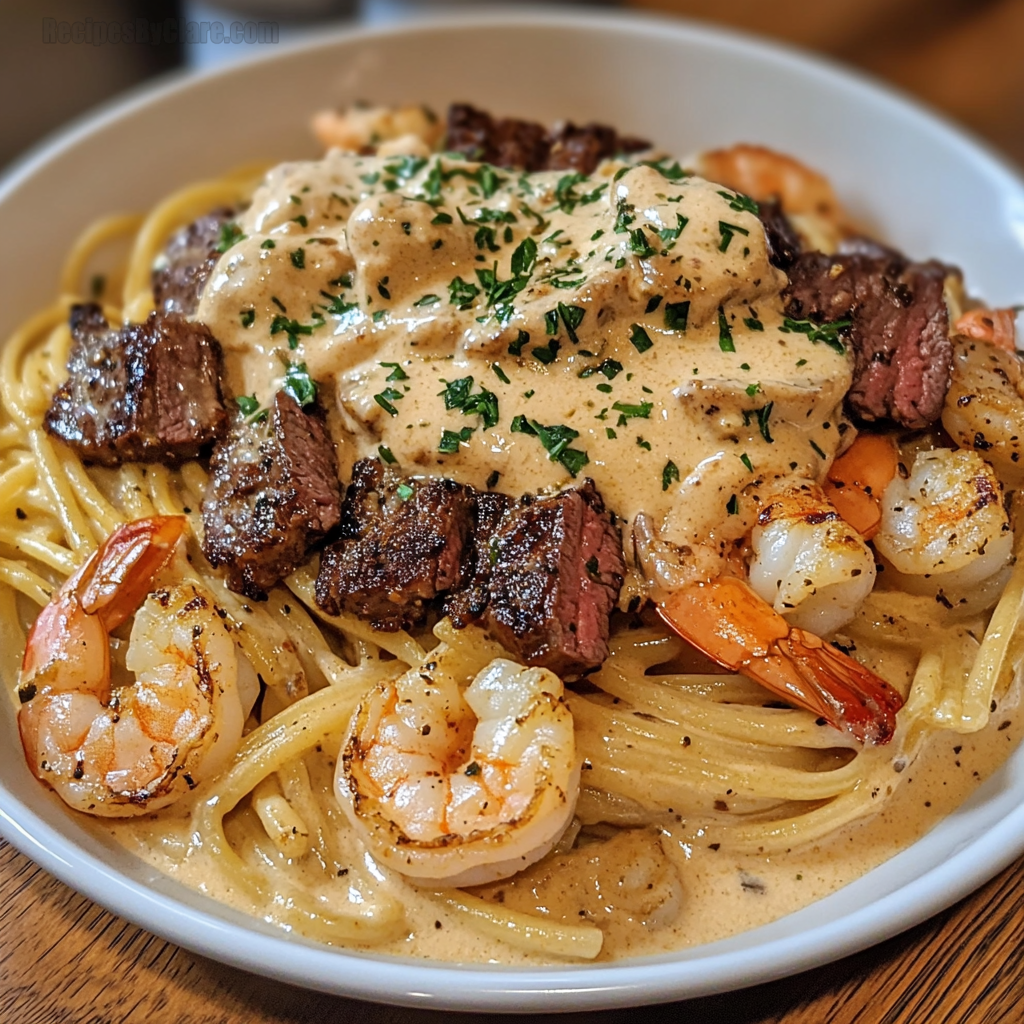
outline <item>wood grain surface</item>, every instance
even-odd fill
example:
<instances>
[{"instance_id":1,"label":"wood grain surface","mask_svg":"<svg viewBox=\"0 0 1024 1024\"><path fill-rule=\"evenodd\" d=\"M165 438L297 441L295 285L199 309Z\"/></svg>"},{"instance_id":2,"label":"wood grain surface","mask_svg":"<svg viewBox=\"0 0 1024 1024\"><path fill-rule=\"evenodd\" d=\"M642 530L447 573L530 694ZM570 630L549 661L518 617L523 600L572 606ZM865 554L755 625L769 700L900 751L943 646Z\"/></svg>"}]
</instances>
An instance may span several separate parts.
<instances>
[{"instance_id":1,"label":"wood grain surface","mask_svg":"<svg viewBox=\"0 0 1024 1024\"><path fill-rule=\"evenodd\" d=\"M187 952L117 918L52 878L8 845L0 841L0 1024L364 1024L430 1024L443 1019L439 1012L386 1007L312 993L232 969ZM606 1024L628 1020L685 1024L1018 1024L1024 1020L1024 867L1023 858L974 895L905 934L855 956L792 978L734 993L645 1009L572 1014L558 1019ZM458 1024L507 1019L487 1014L464 1014Z\"/></svg>"}]
</instances>

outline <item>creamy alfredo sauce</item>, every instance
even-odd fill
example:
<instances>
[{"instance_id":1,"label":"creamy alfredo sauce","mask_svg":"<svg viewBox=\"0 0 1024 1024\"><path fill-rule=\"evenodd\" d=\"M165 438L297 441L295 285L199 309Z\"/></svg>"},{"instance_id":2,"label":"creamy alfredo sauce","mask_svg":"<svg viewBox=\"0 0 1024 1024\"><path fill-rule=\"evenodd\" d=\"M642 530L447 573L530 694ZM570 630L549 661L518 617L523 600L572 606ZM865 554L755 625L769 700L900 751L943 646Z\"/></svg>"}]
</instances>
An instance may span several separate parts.
<instances>
[{"instance_id":1,"label":"creamy alfredo sauce","mask_svg":"<svg viewBox=\"0 0 1024 1024\"><path fill-rule=\"evenodd\" d=\"M751 524L744 488L759 478L790 474L819 479L840 444L842 399L851 381L848 354L784 327L780 296L786 278L768 262L763 229L746 201L722 187L682 173L677 164L605 164L591 178L554 172L523 175L446 157L369 157L333 152L319 161L274 168L237 222L239 238L220 259L197 312L225 348L229 388L253 411L266 406L289 372L302 386L305 372L319 384L338 446L343 480L357 458L383 453L409 474L442 475L516 495L592 476L609 507L627 522L645 511L675 543L742 536ZM662 822L661 848L678 870L683 897L679 916L653 930L607 899L603 958L648 954L708 942L774 919L833 891L912 842L964 799L974 784L1002 761L1019 736L1017 724L1000 732L996 715L989 729L973 737L937 735L906 774L882 813L821 842L774 857L734 854L694 840L684 823ZM96 825L184 883L259 916L266 912L191 856L188 799L153 818ZM409 934L377 950L455 960L523 963L530 956L476 933L412 887L404 887ZM579 895L569 883L546 885L543 878L508 903L579 921ZM340 840L353 865L363 865L365 855L349 829ZM874 665L891 678L906 678L910 665ZM318 784L329 788L333 763L326 751Z\"/></svg>"}]
</instances>

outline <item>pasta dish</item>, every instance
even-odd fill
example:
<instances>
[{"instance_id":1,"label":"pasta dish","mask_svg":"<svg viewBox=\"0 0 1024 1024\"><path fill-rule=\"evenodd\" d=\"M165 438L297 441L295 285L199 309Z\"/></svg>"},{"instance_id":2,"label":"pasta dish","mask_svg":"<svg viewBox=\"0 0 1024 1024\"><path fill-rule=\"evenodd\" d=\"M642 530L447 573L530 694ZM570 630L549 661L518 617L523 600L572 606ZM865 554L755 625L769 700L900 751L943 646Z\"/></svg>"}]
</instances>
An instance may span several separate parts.
<instances>
[{"instance_id":1,"label":"pasta dish","mask_svg":"<svg viewBox=\"0 0 1024 1024\"><path fill-rule=\"evenodd\" d=\"M39 800L55 799L168 874L271 923L326 943L461 961L527 962L636 956L715 939L803 906L881 862L955 807L1013 745L1024 565L1018 559L1024 383L1011 310L990 310L972 298L956 266L913 259L860 232L824 177L790 157L744 143L681 160L606 126L502 120L460 103L442 121L421 107L324 112L313 123L325 155L189 185L148 212L99 219L68 253L57 300L22 326L2 350L0 600L5 679Z\"/></svg>"}]
</instances>

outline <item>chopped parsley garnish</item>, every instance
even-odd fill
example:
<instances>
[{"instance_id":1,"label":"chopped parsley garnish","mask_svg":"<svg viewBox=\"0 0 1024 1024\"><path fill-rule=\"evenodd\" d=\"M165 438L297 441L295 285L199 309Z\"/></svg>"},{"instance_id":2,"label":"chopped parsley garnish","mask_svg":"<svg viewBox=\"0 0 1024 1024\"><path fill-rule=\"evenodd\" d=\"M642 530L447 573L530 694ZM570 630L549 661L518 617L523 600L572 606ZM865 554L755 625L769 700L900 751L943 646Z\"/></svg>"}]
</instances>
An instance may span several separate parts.
<instances>
[{"instance_id":1,"label":"chopped parsley garnish","mask_svg":"<svg viewBox=\"0 0 1024 1024\"><path fill-rule=\"evenodd\" d=\"M396 489L397 496L404 502L412 498L415 492L413 487L408 484L403 482L398 485Z\"/></svg>"},{"instance_id":2,"label":"chopped parsley garnish","mask_svg":"<svg viewBox=\"0 0 1024 1024\"><path fill-rule=\"evenodd\" d=\"M282 390L291 395L300 406L306 406L313 403L316 399L317 393L317 386L308 373L306 363L288 363Z\"/></svg>"},{"instance_id":3,"label":"chopped parsley garnish","mask_svg":"<svg viewBox=\"0 0 1024 1024\"><path fill-rule=\"evenodd\" d=\"M565 175L559 179L555 189L555 197L558 208L567 213L572 213L579 200L575 190L576 185L586 180L586 176L580 173L573 173Z\"/></svg>"},{"instance_id":4,"label":"chopped parsley garnish","mask_svg":"<svg viewBox=\"0 0 1024 1024\"><path fill-rule=\"evenodd\" d=\"M665 325L668 329L678 331L687 331L688 317L691 304L690 299L685 301L674 303L666 303L664 310L664 317Z\"/></svg>"},{"instance_id":5,"label":"chopped parsley garnish","mask_svg":"<svg viewBox=\"0 0 1024 1024\"><path fill-rule=\"evenodd\" d=\"M635 323L630 326L630 341L639 353L643 353L653 347L653 342L647 332L641 325Z\"/></svg>"},{"instance_id":6,"label":"chopped parsley garnish","mask_svg":"<svg viewBox=\"0 0 1024 1024\"><path fill-rule=\"evenodd\" d=\"M656 254L657 250L652 247L643 229L639 228L629 231L630 238L629 247L632 252L642 258L651 256Z\"/></svg>"},{"instance_id":7,"label":"chopped parsley garnish","mask_svg":"<svg viewBox=\"0 0 1024 1024\"><path fill-rule=\"evenodd\" d=\"M444 212L438 212L431 221L431 225L448 225L453 223L453 218L448 214Z\"/></svg>"},{"instance_id":8,"label":"chopped parsley garnish","mask_svg":"<svg viewBox=\"0 0 1024 1024\"><path fill-rule=\"evenodd\" d=\"M373 396L375 402L391 416L398 416L398 411L392 403L404 397L403 393L394 388L388 387L381 392Z\"/></svg>"},{"instance_id":9,"label":"chopped parsley garnish","mask_svg":"<svg viewBox=\"0 0 1024 1024\"><path fill-rule=\"evenodd\" d=\"M500 247L496 242L494 228L485 225L479 227L474 236L474 241L478 249L486 249L492 253L499 251Z\"/></svg>"},{"instance_id":10,"label":"chopped parsley garnish","mask_svg":"<svg viewBox=\"0 0 1024 1024\"><path fill-rule=\"evenodd\" d=\"M635 207L624 200L619 200L616 207L617 214L613 229L617 233L625 233L629 230L629 226L635 219Z\"/></svg>"},{"instance_id":11,"label":"chopped parsley garnish","mask_svg":"<svg viewBox=\"0 0 1024 1024\"><path fill-rule=\"evenodd\" d=\"M501 367L499 363L496 362L491 364L491 369L502 383L507 384L511 384L510 380Z\"/></svg>"},{"instance_id":12,"label":"chopped parsley garnish","mask_svg":"<svg viewBox=\"0 0 1024 1024\"><path fill-rule=\"evenodd\" d=\"M751 417L756 415L759 429L764 440L769 443L773 443L774 440L770 433L769 422L774 402L769 402L762 408L755 410L747 410L743 411L744 424L749 425Z\"/></svg>"},{"instance_id":13,"label":"chopped parsley garnish","mask_svg":"<svg viewBox=\"0 0 1024 1024\"><path fill-rule=\"evenodd\" d=\"M493 470L489 475L486 482L486 488L491 491L497 484L500 478L501 474L498 470Z\"/></svg>"},{"instance_id":14,"label":"chopped parsley garnish","mask_svg":"<svg viewBox=\"0 0 1024 1024\"><path fill-rule=\"evenodd\" d=\"M637 446L649 451L653 450L650 442L646 441L642 436L638 436L636 440Z\"/></svg>"},{"instance_id":15,"label":"chopped parsley garnish","mask_svg":"<svg viewBox=\"0 0 1024 1024\"><path fill-rule=\"evenodd\" d=\"M274 240L268 238L261 243L260 248L263 249L270 250L276 248L276 244Z\"/></svg>"},{"instance_id":16,"label":"chopped parsley garnish","mask_svg":"<svg viewBox=\"0 0 1024 1024\"><path fill-rule=\"evenodd\" d=\"M260 404L254 394L249 396L240 396L236 397L236 402L243 415L247 418L251 417L259 410Z\"/></svg>"},{"instance_id":17,"label":"chopped parsley garnish","mask_svg":"<svg viewBox=\"0 0 1024 1024\"><path fill-rule=\"evenodd\" d=\"M598 391L608 394L608 393L612 393L613 389L611 385L607 383L600 383L596 386Z\"/></svg>"},{"instance_id":18,"label":"chopped parsley garnish","mask_svg":"<svg viewBox=\"0 0 1024 1024\"><path fill-rule=\"evenodd\" d=\"M480 289L470 282L465 281L458 275L449 283L449 303L462 310L469 309L480 293Z\"/></svg>"},{"instance_id":19,"label":"chopped parsley garnish","mask_svg":"<svg viewBox=\"0 0 1024 1024\"><path fill-rule=\"evenodd\" d=\"M662 301L663 296L657 295L650 298L645 308L645 313L649 314L655 311Z\"/></svg>"},{"instance_id":20,"label":"chopped parsley garnish","mask_svg":"<svg viewBox=\"0 0 1024 1024\"><path fill-rule=\"evenodd\" d=\"M530 334L524 330L519 330L516 340L509 343L508 348L509 354L517 357L521 355L524 345L530 341Z\"/></svg>"},{"instance_id":21,"label":"chopped parsley garnish","mask_svg":"<svg viewBox=\"0 0 1024 1024\"><path fill-rule=\"evenodd\" d=\"M678 482L680 478L679 470L676 464L670 459L666 464L662 471L662 490L666 492L673 482Z\"/></svg>"},{"instance_id":22,"label":"chopped parsley garnish","mask_svg":"<svg viewBox=\"0 0 1024 1024\"><path fill-rule=\"evenodd\" d=\"M616 426L624 426L628 420L634 418L649 418L653 406L652 402L643 401L639 403L626 403L616 401L611 408L620 413Z\"/></svg>"},{"instance_id":23,"label":"chopped parsley garnish","mask_svg":"<svg viewBox=\"0 0 1024 1024\"><path fill-rule=\"evenodd\" d=\"M389 281L389 277L386 276L377 282L377 292L384 300L390 300L391 296L389 291L386 286Z\"/></svg>"},{"instance_id":24,"label":"chopped parsley garnish","mask_svg":"<svg viewBox=\"0 0 1024 1024\"><path fill-rule=\"evenodd\" d=\"M728 222L720 221L718 225L721 236L721 241L719 247L719 251L726 252L736 232L748 237L749 231L742 227Z\"/></svg>"},{"instance_id":25,"label":"chopped parsley garnish","mask_svg":"<svg viewBox=\"0 0 1024 1024\"><path fill-rule=\"evenodd\" d=\"M233 221L228 221L220 226L219 241L215 251L222 254L234 245L247 237L241 230L238 224Z\"/></svg>"},{"instance_id":26,"label":"chopped parsley garnish","mask_svg":"<svg viewBox=\"0 0 1024 1024\"><path fill-rule=\"evenodd\" d=\"M289 349L295 349L298 345L298 335L311 335L315 326L302 324L295 320L282 315L276 315L271 323L270 332L272 336L282 332L287 334Z\"/></svg>"},{"instance_id":27,"label":"chopped parsley garnish","mask_svg":"<svg viewBox=\"0 0 1024 1024\"><path fill-rule=\"evenodd\" d=\"M739 511L739 503L737 495L733 494L730 498L726 505L726 510L729 515L736 515Z\"/></svg>"},{"instance_id":28,"label":"chopped parsley garnish","mask_svg":"<svg viewBox=\"0 0 1024 1024\"><path fill-rule=\"evenodd\" d=\"M495 427L499 418L498 398L494 393L482 387L479 393L471 394L474 381L472 375L451 382L441 381L447 386L439 394L443 396L446 409L460 411L465 415L481 414L486 428Z\"/></svg>"},{"instance_id":29,"label":"chopped parsley garnish","mask_svg":"<svg viewBox=\"0 0 1024 1024\"><path fill-rule=\"evenodd\" d=\"M676 228L662 228L658 233L660 239L665 243L674 243L688 224L688 218L676 213Z\"/></svg>"},{"instance_id":30,"label":"chopped parsley garnish","mask_svg":"<svg viewBox=\"0 0 1024 1024\"><path fill-rule=\"evenodd\" d=\"M749 457L745 452L740 457L741 461L749 472L753 472L753 466L751 461Z\"/></svg>"},{"instance_id":31,"label":"chopped parsley garnish","mask_svg":"<svg viewBox=\"0 0 1024 1024\"><path fill-rule=\"evenodd\" d=\"M609 439L617 439L617 434L615 430L610 427L605 427L606 437Z\"/></svg>"},{"instance_id":32,"label":"chopped parsley garnish","mask_svg":"<svg viewBox=\"0 0 1024 1024\"><path fill-rule=\"evenodd\" d=\"M305 269L305 254L304 249L300 247L290 252L290 259L293 266L298 269Z\"/></svg>"},{"instance_id":33,"label":"chopped parsley garnish","mask_svg":"<svg viewBox=\"0 0 1024 1024\"><path fill-rule=\"evenodd\" d=\"M423 296L412 304L417 307L427 307L438 303L442 300L438 295L430 293Z\"/></svg>"},{"instance_id":34,"label":"chopped parsley garnish","mask_svg":"<svg viewBox=\"0 0 1024 1024\"><path fill-rule=\"evenodd\" d=\"M846 346L839 334L848 330L853 322L849 320L840 320L818 324L811 320L797 320L787 317L783 321L782 333L801 333L806 335L812 343L822 342L840 354L845 354Z\"/></svg>"},{"instance_id":35,"label":"chopped parsley garnish","mask_svg":"<svg viewBox=\"0 0 1024 1024\"><path fill-rule=\"evenodd\" d=\"M583 307L575 306L568 306L560 301L554 310L549 311L545 315L546 333L550 335L556 334L558 330L558 321L561 320L570 339L574 344L578 344L579 340L575 330L583 321L586 311Z\"/></svg>"},{"instance_id":36,"label":"chopped parsley garnish","mask_svg":"<svg viewBox=\"0 0 1024 1024\"><path fill-rule=\"evenodd\" d=\"M745 389L747 395L751 397L757 393L760 389L759 383L750 383Z\"/></svg>"},{"instance_id":37,"label":"chopped parsley garnish","mask_svg":"<svg viewBox=\"0 0 1024 1024\"><path fill-rule=\"evenodd\" d=\"M393 465L397 463L397 460L390 448L384 445L380 445L378 448L378 452L381 459L385 464Z\"/></svg>"},{"instance_id":38,"label":"chopped parsley garnish","mask_svg":"<svg viewBox=\"0 0 1024 1024\"><path fill-rule=\"evenodd\" d=\"M753 331L757 331L759 332L764 330L763 323L755 317L746 317L743 321L747 328Z\"/></svg>"},{"instance_id":39,"label":"chopped parsley garnish","mask_svg":"<svg viewBox=\"0 0 1024 1024\"><path fill-rule=\"evenodd\" d=\"M721 351L726 352L735 352L735 348L730 327L723 309L720 305L718 311L719 343Z\"/></svg>"},{"instance_id":40,"label":"chopped parsley garnish","mask_svg":"<svg viewBox=\"0 0 1024 1024\"><path fill-rule=\"evenodd\" d=\"M515 278L531 275L537 258L537 246L535 241L527 236L513 252L511 259L511 271Z\"/></svg>"},{"instance_id":41,"label":"chopped parsley garnish","mask_svg":"<svg viewBox=\"0 0 1024 1024\"><path fill-rule=\"evenodd\" d=\"M585 379L597 373L604 375L609 380L613 380L623 369L623 365L617 360L611 358L607 358L597 365L586 367L579 372L578 376Z\"/></svg>"},{"instance_id":42,"label":"chopped parsley garnish","mask_svg":"<svg viewBox=\"0 0 1024 1024\"><path fill-rule=\"evenodd\" d=\"M308 227L308 218L304 215L301 214L291 219L297 223L304 228Z\"/></svg>"},{"instance_id":43,"label":"chopped parsley garnish","mask_svg":"<svg viewBox=\"0 0 1024 1024\"><path fill-rule=\"evenodd\" d=\"M560 348L560 344L557 339L553 338L549 341L547 346L538 346L531 349L532 355L543 364L548 365L554 362Z\"/></svg>"},{"instance_id":44,"label":"chopped parsley garnish","mask_svg":"<svg viewBox=\"0 0 1024 1024\"><path fill-rule=\"evenodd\" d=\"M245 328L251 328L255 320L255 310L251 308L241 312L240 317L241 324Z\"/></svg>"},{"instance_id":45,"label":"chopped parsley garnish","mask_svg":"<svg viewBox=\"0 0 1024 1024\"><path fill-rule=\"evenodd\" d=\"M385 362L381 361L378 365L392 370L385 379L389 382L396 381L401 381L409 379L408 375L401 367L399 363L395 362Z\"/></svg>"},{"instance_id":46,"label":"chopped parsley garnish","mask_svg":"<svg viewBox=\"0 0 1024 1024\"><path fill-rule=\"evenodd\" d=\"M467 426L458 431L454 431L447 429L443 429L441 438L438 448L439 452L446 454L452 454L458 451L461 444L469 441L475 429Z\"/></svg>"},{"instance_id":47,"label":"chopped parsley garnish","mask_svg":"<svg viewBox=\"0 0 1024 1024\"><path fill-rule=\"evenodd\" d=\"M647 166L653 168L669 181L675 182L690 176L692 173L683 169L677 160L669 164L670 157L665 157L657 161L641 161L641 166Z\"/></svg>"},{"instance_id":48,"label":"chopped parsley garnish","mask_svg":"<svg viewBox=\"0 0 1024 1024\"><path fill-rule=\"evenodd\" d=\"M320 294L329 300L329 305L322 307L328 314L344 316L353 311L357 310L359 307L357 302L345 302L340 295L336 296L322 290Z\"/></svg>"},{"instance_id":49,"label":"chopped parsley garnish","mask_svg":"<svg viewBox=\"0 0 1024 1024\"><path fill-rule=\"evenodd\" d=\"M574 478L589 461L588 455L582 450L569 448L570 442L580 436L579 432L565 425L558 424L545 426L520 414L514 418L511 428L513 432L537 436L548 453L549 460L558 462L565 467Z\"/></svg>"},{"instance_id":50,"label":"chopped parsley garnish","mask_svg":"<svg viewBox=\"0 0 1024 1024\"><path fill-rule=\"evenodd\" d=\"M742 193L732 193L719 189L718 194L727 200L731 209L738 211L748 212L757 215L760 209L758 203L748 196Z\"/></svg>"}]
</instances>

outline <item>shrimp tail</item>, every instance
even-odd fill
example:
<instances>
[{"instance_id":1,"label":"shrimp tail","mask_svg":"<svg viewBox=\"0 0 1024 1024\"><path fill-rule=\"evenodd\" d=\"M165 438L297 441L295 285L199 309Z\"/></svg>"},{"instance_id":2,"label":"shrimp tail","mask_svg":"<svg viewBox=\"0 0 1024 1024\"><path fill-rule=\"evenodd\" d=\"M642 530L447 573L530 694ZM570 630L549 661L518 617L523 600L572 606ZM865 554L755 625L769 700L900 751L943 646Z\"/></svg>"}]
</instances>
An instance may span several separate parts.
<instances>
[{"instance_id":1,"label":"shrimp tail","mask_svg":"<svg viewBox=\"0 0 1024 1024\"><path fill-rule=\"evenodd\" d=\"M102 679L108 673L106 636L132 615L150 590L153 578L167 565L185 528L186 520L180 516L157 516L123 523L59 589L50 603L43 608L29 631L22 663L22 683L30 682L47 668L66 659L81 631L99 631L93 636L92 657L98 658L97 677Z\"/></svg>"},{"instance_id":2,"label":"shrimp tail","mask_svg":"<svg viewBox=\"0 0 1024 1024\"><path fill-rule=\"evenodd\" d=\"M95 553L85 565L75 588L82 610L87 614L98 615L107 631L113 630L133 614L151 588L153 579L171 560L177 543L186 526L186 518L179 516L157 516L125 523L116 529L100 550Z\"/></svg>"},{"instance_id":3,"label":"shrimp tail","mask_svg":"<svg viewBox=\"0 0 1024 1024\"><path fill-rule=\"evenodd\" d=\"M850 734L861 743L886 744L896 728L896 713L904 702L896 690L870 670L810 632L793 627L738 578L722 577L705 584L692 584L669 595L659 608L662 618L677 633L723 667L746 674L782 698L816 714L832 726Z\"/></svg>"}]
</instances>

